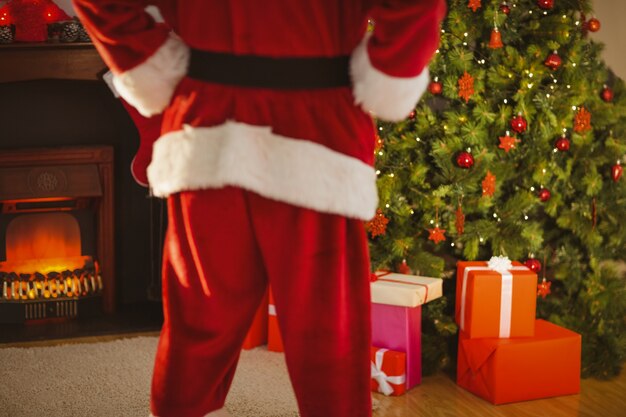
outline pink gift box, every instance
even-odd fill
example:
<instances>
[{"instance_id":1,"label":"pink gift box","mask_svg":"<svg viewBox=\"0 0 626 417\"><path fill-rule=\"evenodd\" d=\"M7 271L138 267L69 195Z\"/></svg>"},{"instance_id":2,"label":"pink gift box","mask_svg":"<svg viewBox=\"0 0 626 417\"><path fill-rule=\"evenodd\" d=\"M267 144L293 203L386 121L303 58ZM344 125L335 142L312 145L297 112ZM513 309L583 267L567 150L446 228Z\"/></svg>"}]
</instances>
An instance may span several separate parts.
<instances>
[{"instance_id":1,"label":"pink gift box","mask_svg":"<svg viewBox=\"0 0 626 417\"><path fill-rule=\"evenodd\" d=\"M421 357L421 305L416 307L405 307L388 305L384 304L372 303L372 345L378 347L400 352L405 352L407 361L406 374L406 388L407 390L421 383L422 370Z\"/></svg>"}]
</instances>

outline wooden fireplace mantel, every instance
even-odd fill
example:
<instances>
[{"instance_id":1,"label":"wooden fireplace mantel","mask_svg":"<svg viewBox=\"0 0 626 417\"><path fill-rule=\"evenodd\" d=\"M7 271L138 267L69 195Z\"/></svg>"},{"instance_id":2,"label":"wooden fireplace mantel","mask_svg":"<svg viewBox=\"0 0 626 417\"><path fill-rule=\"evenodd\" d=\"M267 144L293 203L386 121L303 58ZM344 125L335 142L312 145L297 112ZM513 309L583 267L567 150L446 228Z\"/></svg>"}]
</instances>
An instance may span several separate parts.
<instances>
[{"instance_id":1,"label":"wooden fireplace mantel","mask_svg":"<svg viewBox=\"0 0 626 417\"><path fill-rule=\"evenodd\" d=\"M54 43L44 42L42 43L14 43L0 46L0 83L34 80L39 79L58 79L87 80L91 81L100 80L103 73L108 70L92 43Z\"/></svg>"}]
</instances>

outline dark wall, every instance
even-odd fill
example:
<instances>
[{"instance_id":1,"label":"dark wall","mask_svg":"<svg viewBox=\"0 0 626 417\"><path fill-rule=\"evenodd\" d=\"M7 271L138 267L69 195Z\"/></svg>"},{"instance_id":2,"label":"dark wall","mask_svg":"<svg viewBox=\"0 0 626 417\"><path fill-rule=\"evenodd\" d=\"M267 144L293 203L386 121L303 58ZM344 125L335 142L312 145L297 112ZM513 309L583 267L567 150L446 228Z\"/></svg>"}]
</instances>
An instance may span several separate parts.
<instances>
[{"instance_id":1,"label":"dark wall","mask_svg":"<svg viewBox=\"0 0 626 417\"><path fill-rule=\"evenodd\" d=\"M159 276L159 256L162 236L161 216L163 209L162 201L149 198L147 190L136 184L130 174L129 167L139 143L137 130L121 104L103 82L52 80L32 81L0 84L0 149L86 145L112 145L115 151L115 215L116 279L118 303L128 304L153 299L160 299Z\"/></svg>"}]
</instances>

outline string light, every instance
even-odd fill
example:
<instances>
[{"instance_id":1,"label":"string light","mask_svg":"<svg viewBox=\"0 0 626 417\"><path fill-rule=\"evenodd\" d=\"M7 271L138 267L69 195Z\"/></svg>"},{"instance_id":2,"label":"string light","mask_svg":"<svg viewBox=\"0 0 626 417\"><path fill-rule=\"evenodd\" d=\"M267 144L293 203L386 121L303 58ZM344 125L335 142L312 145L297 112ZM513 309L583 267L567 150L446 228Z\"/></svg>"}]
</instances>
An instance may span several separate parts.
<instances>
[{"instance_id":1,"label":"string light","mask_svg":"<svg viewBox=\"0 0 626 417\"><path fill-rule=\"evenodd\" d=\"M382 150L381 152L380 150L378 154L380 155L378 156L380 156L384 155L383 154Z\"/></svg>"},{"instance_id":2,"label":"string light","mask_svg":"<svg viewBox=\"0 0 626 417\"><path fill-rule=\"evenodd\" d=\"M376 175L380 175L381 173L381 171L380 170L376 170Z\"/></svg>"},{"instance_id":3,"label":"string light","mask_svg":"<svg viewBox=\"0 0 626 417\"><path fill-rule=\"evenodd\" d=\"M530 189L531 192L534 192L535 191L535 187L533 186L531 186Z\"/></svg>"},{"instance_id":4,"label":"string light","mask_svg":"<svg viewBox=\"0 0 626 417\"><path fill-rule=\"evenodd\" d=\"M385 205L386 208L390 208L390 205L388 204Z\"/></svg>"}]
</instances>

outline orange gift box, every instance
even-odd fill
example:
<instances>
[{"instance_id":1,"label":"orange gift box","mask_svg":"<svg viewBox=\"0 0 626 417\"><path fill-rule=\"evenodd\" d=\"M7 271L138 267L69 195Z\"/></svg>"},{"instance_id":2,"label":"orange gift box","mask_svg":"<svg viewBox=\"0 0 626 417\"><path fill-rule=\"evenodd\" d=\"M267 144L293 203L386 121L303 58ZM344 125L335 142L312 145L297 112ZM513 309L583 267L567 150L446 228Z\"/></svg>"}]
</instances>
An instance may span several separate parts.
<instances>
[{"instance_id":1,"label":"orange gift box","mask_svg":"<svg viewBox=\"0 0 626 417\"><path fill-rule=\"evenodd\" d=\"M387 396L391 395L395 396L402 395L406 390L406 354L402 352L393 351L386 349L371 347L371 390L382 393Z\"/></svg>"},{"instance_id":2,"label":"orange gift box","mask_svg":"<svg viewBox=\"0 0 626 417\"><path fill-rule=\"evenodd\" d=\"M268 292L266 292L256 313L250 328L244 340L242 348L248 350L266 344L268 337Z\"/></svg>"},{"instance_id":3,"label":"orange gift box","mask_svg":"<svg viewBox=\"0 0 626 417\"><path fill-rule=\"evenodd\" d=\"M507 258L495 257L488 262L457 262L457 277L455 319L461 330L465 332L470 338L513 337L529 337L534 335L536 312L537 282L537 274L518 262L510 262Z\"/></svg>"},{"instance_id":4,"label":"orange gift box","mask_svg":"<svg viewBox=\"0 0 626 417\"><path fill-rule=\"evenodd\" d=\"M580 393L581 347L581 335L543 320L535 320L535 336L531 338L518 338L502 339L496 338L470 339L466 333L460 334L457 370L457 384L469 391L495 404L499 404Z\"/></svg>"},{"instance_id":5,"label":"orange gift box","mask_svg":"<svg viewBox=\"0 0 626 417\"><path fill-rule=\"evenodd\" d=\"M284 352L284 349L277 318L273 295L270 288L269 292L268 319L268 350L276 352Z\"/></svg>"}]
</instances>

